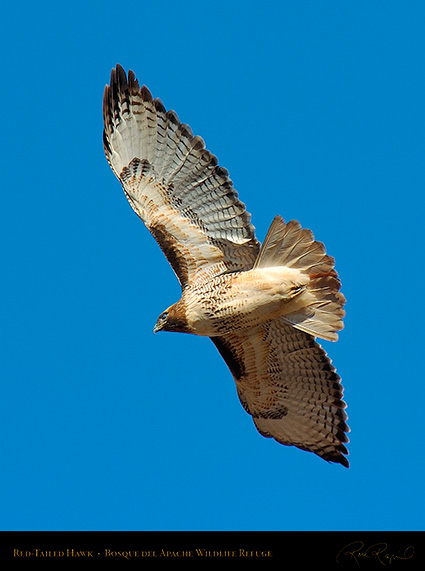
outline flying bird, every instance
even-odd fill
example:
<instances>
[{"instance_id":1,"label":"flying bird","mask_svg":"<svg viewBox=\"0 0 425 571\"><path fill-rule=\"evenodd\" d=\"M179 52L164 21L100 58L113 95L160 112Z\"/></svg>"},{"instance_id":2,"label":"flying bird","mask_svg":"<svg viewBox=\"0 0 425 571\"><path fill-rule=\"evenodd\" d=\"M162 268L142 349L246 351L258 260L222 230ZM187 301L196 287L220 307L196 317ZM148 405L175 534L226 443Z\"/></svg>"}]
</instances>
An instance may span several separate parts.
<instances>
[{"instance_id":1,"label":"flying bird","mask_svg":"<svg viewBox=\"0 0 425 571\"><path fill-rule=\"evenodd\" d=\"M315 240L313 234L294 220L286 222L279 215L274 218L262 245L256 238L250 215L238 197L226 169L218 165L217 158L206 149L203 138L193 135L189 125L181 123L175 111L167 111L159 98L154 99L146 86L140 87L134 73L117 65L111 72L110 85L105 87L103 103L104 128L103 139L106 157L112 170L120 182L129 203L156 240L176 274L182 289L181 299L160 314L153 330L188 333L210 337L231 371L242 407L251 415L257 429L264 437L272 437L279 443L312 452L327 461L349 466L347 458L348 429L341 380L324 349L316 342L315 337L336 342L343 323L345 298L340 291L340 281L334 267L334 259L327 254L323 244Z\"/></svg>"}]
</instances>

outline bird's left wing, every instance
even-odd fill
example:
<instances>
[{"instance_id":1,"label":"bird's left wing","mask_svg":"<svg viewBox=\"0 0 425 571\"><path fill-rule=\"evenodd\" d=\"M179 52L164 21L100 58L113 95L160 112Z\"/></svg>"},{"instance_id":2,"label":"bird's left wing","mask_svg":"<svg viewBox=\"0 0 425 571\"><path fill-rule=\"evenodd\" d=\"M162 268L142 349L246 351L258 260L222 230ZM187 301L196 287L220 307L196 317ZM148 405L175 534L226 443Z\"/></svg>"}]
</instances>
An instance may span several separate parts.
<instances>
[{"instance_id":1,"label":"bird's left wing","mask_svg":"<svg viewBox=\"0 0 425 571\"><path fill-rule=\"evenodd\" d=\"M349 466L345 444L349 441L346 435L349 430L346 421L345 404L342 399L343 391L340 378L324 350L311 335L296 329L281 317L249 330L245 330L222 337L211 338L233 374L239 398L243 407L252 417L256 427L263 436L272 437L280 443L313 452L325 460Z\"/></svg>"},{"instance_id":2,"label":"bird's left wing","mask_svg":"<svg viewBox=\"0 0 425 571\"><path fill-rule=\"evenodd\" d=\"M183 288L197 280L227 272L251 269L260 248L244 204L239 199L226 170L218 166L216 157L206 150L203 140L198 136L194 136L189 126L181 123L174 111L166 111L161 101L153 98L145 86L140 88L133 72L129 70L128 79L122 67L118 65L112 70L110 85L105 88L103 105L104 123L104 148L107 159L113 171L121 183L129 203L156 239L174 270Z\"/></svg>"}]
</instances>

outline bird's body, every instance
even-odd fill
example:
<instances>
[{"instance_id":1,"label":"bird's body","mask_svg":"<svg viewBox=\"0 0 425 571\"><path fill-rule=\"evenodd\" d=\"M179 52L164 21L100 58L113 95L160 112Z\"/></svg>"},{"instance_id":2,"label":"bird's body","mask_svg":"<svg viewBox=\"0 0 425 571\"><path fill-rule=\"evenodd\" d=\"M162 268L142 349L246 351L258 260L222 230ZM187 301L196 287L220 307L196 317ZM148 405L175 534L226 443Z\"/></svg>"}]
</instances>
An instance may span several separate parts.
<instances>
[{"instance_id":1,"label":"bird's body","mask_svg":"<svg viewBox=\"0 0 425 571\"><path fill-rule=\"evenodd\" d=\"M267 321L284 315L294 307L295 298L303 293L306 286L299 277L297 271L290 268L278 267L276 268L264 268L215 276L209 280L189 287L182 292L181 303L185 308L186 331L197 335L212 337L227 334L233 331L254 327Z\"/></svg>"},{"instance_id":2,"label":"bird's body","mask_svg":"<svg viewBox=\"0 0 425 571\"><path fill-rule=\"evenodd\" d=\"M331 257L327 255L324 246L296 221L285 222L279 215L274 219L261 248L244 205L239 199L226 170L218 166L216 157L207 151L201 138L193 135L189 127L181 123L174 112L166 111L159 99L153 99L146 87L140 87L131 70L127 78L123 69L119 66L112 71L110 86L106 86L104 100L104 147L109 164L121 183L128 201L155 238L172 266L182 286L182 298L161 314L153 331L175 331L210 337L232 372L241 404L252 417L259 432L280 442L313 452L326 460L348 466L346 446L348 429L340 379L325 352L315 341L315 337L335 341L343 325L345 297L340 293L340 283Z\"/></svg>"}]
</instances>

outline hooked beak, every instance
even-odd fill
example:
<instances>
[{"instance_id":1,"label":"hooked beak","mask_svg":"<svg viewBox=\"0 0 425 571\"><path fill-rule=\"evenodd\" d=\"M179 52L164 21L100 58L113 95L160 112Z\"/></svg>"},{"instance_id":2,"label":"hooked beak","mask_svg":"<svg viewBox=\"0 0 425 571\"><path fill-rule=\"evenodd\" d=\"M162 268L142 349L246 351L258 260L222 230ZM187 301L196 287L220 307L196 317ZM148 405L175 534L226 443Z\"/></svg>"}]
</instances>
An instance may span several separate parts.
<instances>
[{"instance_id":1,"label":"hooked beak","mask_svg":"<svg viewBox=\"0 0 425 571\"><path fill-rule=\"evenodd\" d=\"M157 332L161 330L161 326L157 323L156 323L153 329L153 333L155 334Z\"/></svg>"}]
</instances>

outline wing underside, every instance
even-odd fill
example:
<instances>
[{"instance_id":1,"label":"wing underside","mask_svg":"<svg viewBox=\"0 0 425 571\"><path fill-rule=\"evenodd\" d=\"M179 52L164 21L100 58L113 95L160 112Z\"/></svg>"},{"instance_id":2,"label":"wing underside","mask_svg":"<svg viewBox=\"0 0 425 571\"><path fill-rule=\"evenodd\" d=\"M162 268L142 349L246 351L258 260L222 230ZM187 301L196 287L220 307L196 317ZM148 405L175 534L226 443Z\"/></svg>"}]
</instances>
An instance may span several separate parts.
<instances>
[{"instance_id":1,"label":"wing underside","mask_svg":"<svg viewBox=\"0 0 425 571\"><path fill-rule=\"evenodd\" d=\"M234 335L212 339L231 371L235 381L238 395L243 407L252 417L256 427L263 436L270 437L285 445L292 445L304 450L313 452L325 460L349 466L345 444L348 440L345 407L341 380L326 353L310 334L297 330L280 317L241 335Z\"/></svg>"},{"instance_id":2,"label":"wing underside","mask_svg":"<svg viewBox=\"0 0 425 571\"><path fill-rule=\"evenodd\" d=\"M183 288L224 273L249 270L255 265L260 246L244 204L240 201L226 170L218 165L217 158L206 149L203 139L193 134L189 126L180 122L175 112L167 111L159 99L154 99L145 86L140 87L132 71L127 76L121 65L112 70L110 85L105 87L103 106L104 120L104 150L110 166L121 183L129 203L155 238L174 270ZM341 380L326 353L310 334L294 327L313 329L306 316L292 315L293 325L283 318L274 319L250 330L212 339L233 374L241 403L262 435L316 454L326 460L348 466L346 443L348 429ZM337 292L339 284L330 259L310 234L291 223L274 222L273 231L269 233L257 263L258 267L288 264L288 256L307 264L310 260L298 254L296 248L311 242L308 253L320 257L321 263L330 265L310 277L329 295L316 310L333 309L330 303L338 302L337 313L331 324L336 329L335 322L342 317L343 296ZM288 238L294 237L288 250Z\"/></svg>"},{"instance_id":3,"label":"wing underside","mask_svg":"<svg viewBox=\"0 0 425 571\"><path fill-rule=\"evenodd\" d=\"M105 88L103 109L104 115L104 148L107 159L113 171L119 179L130 204L156 239L173 268L183 287L196 280L226 272L249 269L253 266L259 249L254 230L244 204L240 201L226 170L218 165L217 158L206 149L202 138L193 135L189 126L181 123L174 111L166 111L161 101L153 98L146 86L140 87L132 71L127 74L119 64L112 72L110 85Z\"/></svg>"}]
</instances>

